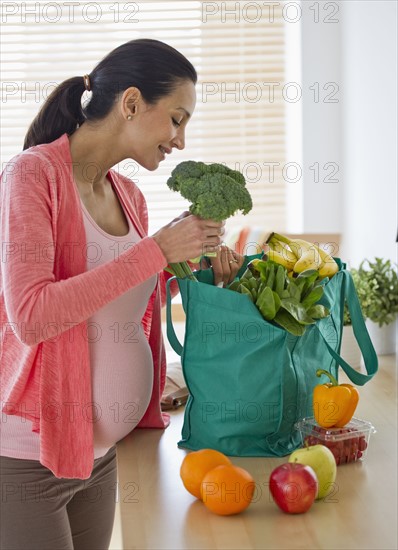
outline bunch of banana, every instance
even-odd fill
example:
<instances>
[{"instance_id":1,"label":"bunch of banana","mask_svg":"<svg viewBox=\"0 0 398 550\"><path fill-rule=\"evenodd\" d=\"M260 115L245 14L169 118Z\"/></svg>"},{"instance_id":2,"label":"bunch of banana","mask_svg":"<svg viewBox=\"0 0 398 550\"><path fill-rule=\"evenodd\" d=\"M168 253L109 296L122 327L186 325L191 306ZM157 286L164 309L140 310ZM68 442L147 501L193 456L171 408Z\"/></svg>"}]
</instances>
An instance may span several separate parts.
<instances>
[{"instance_id":1,"label":"bunch of banana","mask_svg":"<svg viewBox=\"0 0 398 550\"><path fill-rule=\"evenodd\" d=\"M300 239L290 239L280 234L272 232L266 242L271 249L267 252L267 257L285 267L288 270L290 278L309 269L314 269L318 271L320 280L327 277L330 279L338 270L338 265L331 255L327 254L322 248L313 243Z\"/></svg>"},{"instance_id":2,"label":"bunch of banana","mask_svg":"<svg viewBox=\"0 0 398 550\"><path fill-rule=\"evenodd\" d=\"M284 266L271 260L261 260L257 259L250 262L245 272L240 279L233 282L228 288L246 295L258 308L265 320L274 322L289 332L297 336L304 334L307 325L313 324L319 319L329 315L328 309L317 303L323 295L323 283L319 279L317 270L311 269L303 271L294 279L289 278L287 270Z\"/></svg>"}]
</instances>

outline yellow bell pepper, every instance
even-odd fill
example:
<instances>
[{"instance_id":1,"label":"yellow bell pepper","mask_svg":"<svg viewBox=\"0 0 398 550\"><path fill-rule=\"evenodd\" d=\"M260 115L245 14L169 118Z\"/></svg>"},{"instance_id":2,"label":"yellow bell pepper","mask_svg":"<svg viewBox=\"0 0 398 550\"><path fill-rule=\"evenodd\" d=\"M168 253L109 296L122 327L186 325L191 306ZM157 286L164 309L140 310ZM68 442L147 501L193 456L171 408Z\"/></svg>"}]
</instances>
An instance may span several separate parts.
<instances>
[{"instance_id":1,"label":"yellow bell pepper","mask_svg":"<svg viewBox=\"0 0 398 550\"><path fill-rule=\"evenodd\" d=\"M316 373L318 377L324 374L332 381L330 383L322 384L315 387L313 395L313 407L315 420L320 426L325 428L338 427L344 427L351 419L357 406L359 399L359 393L357 389L350 384L338 384L336 378L327 371L318 368Z\"/></svg>"}]
</instances>

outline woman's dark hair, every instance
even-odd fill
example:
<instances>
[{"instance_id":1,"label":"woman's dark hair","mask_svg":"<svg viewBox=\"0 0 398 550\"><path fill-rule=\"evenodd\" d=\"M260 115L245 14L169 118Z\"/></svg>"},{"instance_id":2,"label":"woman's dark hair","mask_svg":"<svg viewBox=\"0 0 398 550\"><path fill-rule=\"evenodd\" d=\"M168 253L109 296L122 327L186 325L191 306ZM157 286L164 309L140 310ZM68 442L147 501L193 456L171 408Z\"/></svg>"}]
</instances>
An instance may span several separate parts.
<instances>
[{"instance_id":1,"label":"woman's dark hair","mask_svg":"<svg viewBox=\"0 0 398 550\"><path fill-rule=\"evenodd\" d=\"M83 76L74 77L64 81L51 93L30 126L24 140L24 149L40 144L52 142L65 133L70 135L86 120L99 120L107 116L120 94L129 87L137 87L141 92L143 99L150 104L154 104L161 98L173 92L180 81L189 80L196 84L197 76L195 69L189 61L177 50L162 42L150 39L136 39L128 42L111 51L94 69L89 75L92 97L84 109L81 104L82 95L86 88Z\"/></svg>"}]
</instances>

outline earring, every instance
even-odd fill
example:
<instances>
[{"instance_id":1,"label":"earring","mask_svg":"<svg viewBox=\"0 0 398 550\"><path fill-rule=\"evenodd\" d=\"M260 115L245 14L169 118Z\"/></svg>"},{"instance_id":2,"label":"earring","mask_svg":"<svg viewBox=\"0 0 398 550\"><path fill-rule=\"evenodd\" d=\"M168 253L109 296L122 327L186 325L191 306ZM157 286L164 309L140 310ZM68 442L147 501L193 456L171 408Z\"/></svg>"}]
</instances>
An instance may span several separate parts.
<instances>
[{"instance_id":1,"label":"earring","mask_svg":"<svg viewBox=\"0 0 398 550\"><path fill-rule=\"evenodd\" d=\"M132 115L128 115L127 118L127 120L132 120Z\"/></svg>"}]
</instances>

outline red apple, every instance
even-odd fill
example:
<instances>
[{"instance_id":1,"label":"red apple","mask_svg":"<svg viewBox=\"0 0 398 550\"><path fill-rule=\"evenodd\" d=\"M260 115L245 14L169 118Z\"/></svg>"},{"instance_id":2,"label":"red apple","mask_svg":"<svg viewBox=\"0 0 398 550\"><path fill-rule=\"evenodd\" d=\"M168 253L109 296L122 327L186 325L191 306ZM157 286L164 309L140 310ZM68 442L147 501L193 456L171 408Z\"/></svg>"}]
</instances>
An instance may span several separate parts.
<instances>
[{"instance_id":1,"label":"red apple","mask_svg":"<svg viewBox=\"0 0 398 550\"><path fill-rule=\"evenodd\" d=\"M297 463L285 463L272 470L270 477L270 491L275 502L284 512L293 514L304 513L310 508L314 501L318 492L318 481L314 470L309 466Z\"/></svg>"}]
</instances>

